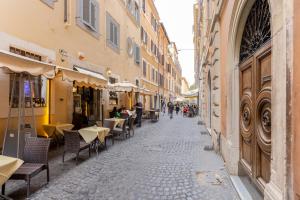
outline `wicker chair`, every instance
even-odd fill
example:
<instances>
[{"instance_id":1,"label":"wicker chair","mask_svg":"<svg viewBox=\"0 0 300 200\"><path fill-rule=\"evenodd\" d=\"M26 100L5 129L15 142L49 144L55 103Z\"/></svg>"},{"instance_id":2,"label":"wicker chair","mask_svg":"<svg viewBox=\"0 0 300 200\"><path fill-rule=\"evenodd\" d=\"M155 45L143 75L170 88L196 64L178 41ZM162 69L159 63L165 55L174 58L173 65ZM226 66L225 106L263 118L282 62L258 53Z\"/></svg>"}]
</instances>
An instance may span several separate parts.
<instances>
[{"instance_id":1,"label":"wicker chair","mask_svg":"<svg viewBox=\"0 0 300 200\"><path fill-rule=\"evenodd\" d=\"M78 132L79 131L72 131L64 130L63 133L64 131L65 142L63 154L62 159L63 163L64 161L64 157L66 152L75 153L76 155L76 164L78 164L78 162L79 152L85 149L89 149L89 158L91 153L91 145L87 143L83 142L80 140L80 136Z\"/></svg>"},{"instance_id":2,"label":"wicker chair","mask_svg":"<svg viewBox=\"0 0 300 200\"><path fill-rule=\"evenodd\" d=\"M121 135L122 139L126 139L128 135L128 133L126 127L126 126L128 122L128 120L126 119L123 124L122 128L114 128L112 131L112 132L115 138L116 137L120 137Z\"/></svg>"},{"instance_id":3,"label":"wicker chair","mask_svg":"<svg viewBox=\"0 0 300 200\"><path fill-rule=\"evenodd\" d=\"M50 143L50 139L39 138L33 137L29 137L25 139L25 145L23 154L23 158L24 162L21 166L10 178L10 179L17 180L25 180L27 183L27 197L29 197L30 193L30 183L31 179L42 171L45 170L47 171L47 184L49 181L49 171L48 158L48 154ZM5 190L5 183L2 187L2 193L4 196Z\"/></svg>"},{"instance_id":4,"label":"wicker chair","mask_svg":"<svg viewBox=\"0 0 300 200\"><path fill-rule=\"evenodd\" d=\"M130 117L128 125L126 127L128 134L129 137L131 137L131 134L130 134L132 130L132 136L134 136L134 124L136 117Z\"/></svg>"},{"instance_id":5,"label":"wicker chair","mask_svg":"<svg viewBox=\"0 0 300 200\"><path fill-rule=\"evenodd\" d=\"M112 131L114 128L114 121L106 120L104 120L103 125L103 127L108 128L110 129L110 133L105 137L105 148L107 148L107 140L110 139L112 140L112 144L114 144L114 137Z\"/></svg>"}]
</instances>

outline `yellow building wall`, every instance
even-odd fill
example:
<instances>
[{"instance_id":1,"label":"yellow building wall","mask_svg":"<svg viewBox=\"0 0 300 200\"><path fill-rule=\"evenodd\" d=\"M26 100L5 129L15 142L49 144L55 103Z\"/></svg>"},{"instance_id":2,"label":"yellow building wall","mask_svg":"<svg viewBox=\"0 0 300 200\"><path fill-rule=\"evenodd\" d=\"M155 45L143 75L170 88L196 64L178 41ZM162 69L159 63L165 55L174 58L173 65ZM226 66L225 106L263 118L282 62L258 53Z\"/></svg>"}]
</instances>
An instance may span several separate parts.
<instances>
[{"instance_id":1,"label":"yellow building wall","mask_svg":"<svg viewBox=\"0 0 300 200\"><path fill-rule=\"evenodd\" d=\"M102 73L106 76L106 71L109 67L112 73L120 76L121 81L126 80L134 83L141 73L141 66L134 63L134 56L129 57L127 51L127 38L132 37L135 43L140 44L140 31L139 24L134 22L123 1L119 0L108 1L104 0L98 0L99 4L99 37L95 37L85 30L81 28L76 24L77 10L77 0L69 0L69 20L66 24L64 21L64 1L56 1L53 8L48 6L40 0L28 0L24 1L14 0L0 1L0 34L6 35L16 38L16 44L11 44L18 47L18 40L26 41L29 44L24 46L26 50L31 50L46 57L40 49L47 49L54 52L54 59L51 61L60 66L71 68L74 63L78 63L84 67L94 71ZM51 96L51 122L71 122L73 109L72 88L72 83L67 83L58 79L52 81ZM106 11L120 24L120 50L118 54L106 44ZM8 80L3 78L1 73L0 82L1 82L0 89L5 95L1 99L1 103L0 108L5 108L0 110L0 146L2 146L3 136L7 112L8 102L8 92L9 84ZM42 125L48 116L45 111L39 111L36 117L38 132L42 132ZM61 48L65 51L67 55L63 57L60 52ZM84 55L84 59L79 61L79 54ZM108 102L105 102L107 107L109 107ZM4 48L0 43L0 49ZM6 47L4 50L10 50Z\"/></svg>"}]
</instances>

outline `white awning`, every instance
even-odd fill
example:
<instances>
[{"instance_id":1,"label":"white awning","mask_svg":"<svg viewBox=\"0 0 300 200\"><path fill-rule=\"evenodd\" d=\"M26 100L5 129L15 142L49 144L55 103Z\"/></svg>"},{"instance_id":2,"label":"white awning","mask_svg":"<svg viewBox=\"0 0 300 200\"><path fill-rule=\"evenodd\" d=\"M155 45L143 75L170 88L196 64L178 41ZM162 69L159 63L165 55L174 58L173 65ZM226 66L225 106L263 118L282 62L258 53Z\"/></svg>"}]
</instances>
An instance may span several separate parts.
<instances>
[{"instance_id":1,"label":"white awning","mask_svg":"<svg viewBox=\"0 0 300 200\"><path fill-rule=\"evenodd\" d=\"M188 101L182 97L178 97L173 101L176 102L183 102Z\"/></svg>"},{"instance_id":2,"label":"white awning","mask_svg":"<svg viewBox=\"0 0 300 200\"><path fill-rule=\"evenodd\" d=\"M139 93L143 95L149 95L150 96L155 94L149 90L145 88L139 88Z\"/></svg>"},{"instance_id":3,"label":"white awning","mask_svg":"<svg viewBox=\"0 0 300 200\"><path fill-rule=\"evenodd\" d=\"M62 75L62 79L65 80L72 82L75 81L75 83L77 86L84 87L82 86L88 87L101 88L106 86L107 85L107 81L105 77L99 73L94 72L77 67L73 67L75 68L75 70L67 68L62 67L58 66L60 67L56 67L56 69L57 73Z\"/></svg>"},{"instance_id":4,"label":"white awning","mask_svg":"<svg viewBox=\"0 0 300 200\"><path fill-rule=\"evenodd\" d=\"M18 73L26 73L35 76L43 75L48 78L50 79L55 77L55 65L44 62L39 61L19 55L4 50L0 50L0 68L4 69L6 72L11 73L11 72Z\"/></svg>"},{"instance_id":5,"label":"white awning","mask_svg":"<svg viewBox=\"0 0 300 200\"><path fill-rule=\"evenodd\" d=\"M112 84L109 85L110 90L117 92L130 92L135 91L133 92L138 92L138 87L135 85L129 82L125 81L124 82L120 82Z\"/></svg>"}]
</instances>

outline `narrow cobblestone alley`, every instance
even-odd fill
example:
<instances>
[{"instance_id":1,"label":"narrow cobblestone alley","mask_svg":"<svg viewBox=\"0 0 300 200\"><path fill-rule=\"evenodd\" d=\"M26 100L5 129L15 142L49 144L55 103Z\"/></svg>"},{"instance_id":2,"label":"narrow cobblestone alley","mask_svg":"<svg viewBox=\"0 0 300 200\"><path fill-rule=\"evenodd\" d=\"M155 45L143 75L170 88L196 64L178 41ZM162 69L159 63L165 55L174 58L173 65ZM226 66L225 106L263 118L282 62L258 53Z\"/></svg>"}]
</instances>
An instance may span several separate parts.
<instances>
[{"instance_id":1,"label":"narrow cobblestone alley","mask_svg":"<svg viewBox=\"0 0 300 200\"><path fill-rule=\"evenodd\" d=\"M227 200L238 199L237 195L231 183L221 158L212 151L203 151L204 146L210 145L210 138L208 134L201 134L201 131L205 131L204 127L198 126L196 118L184 118L176 115L172 121L166 116L162 116L159 122L155 123L144 123L143 127L136 130L135 136L127 140L117 142L106 151L101 152L98 157L95 155L89 159L83 160L84 156L80 165L74 167L74 163L71 159L62 165L60 156L56 162L61 168L66 167L73 166L72 170L67 170L59 176L55 177L50 183L32 195L31 199L43 200L52 199L110 199L114 200L121 199L160 199L225 199ZM39 179L44 183L45 178L43 173ZM51 168L51 174L55 174L55 168Z\"/></svg>"}]
</instances>

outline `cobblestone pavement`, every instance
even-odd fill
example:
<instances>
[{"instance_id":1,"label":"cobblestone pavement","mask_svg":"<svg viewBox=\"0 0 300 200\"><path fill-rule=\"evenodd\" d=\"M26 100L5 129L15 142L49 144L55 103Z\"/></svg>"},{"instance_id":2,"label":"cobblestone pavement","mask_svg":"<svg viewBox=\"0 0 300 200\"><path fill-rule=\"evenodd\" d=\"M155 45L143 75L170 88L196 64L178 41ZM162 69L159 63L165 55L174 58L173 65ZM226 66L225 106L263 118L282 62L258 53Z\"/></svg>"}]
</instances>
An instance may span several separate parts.
<instances>
[{"instance_id":1,"label":"cobblestone pavement","mask_svg":"<svg viewBox=\"0 0 300 200\"><path fill-rule=\"evenodd\" d=\"M124 141L117 142L106 151L102 151L98 156L94 155L89 160L86 153L81 154L80 164L76 166L74 161L70 155L66 158L68 161L62 164L61 155L51 157L50 172L51 182L45 186L45 173L43 173L33 180L32 187L33 193L30 199L39 200L62 199L79 200L83 199L128 200L140 200L188 199L230 200L239 199L231 183L222 159L212 151L203 151L204 146L210 145L210 136L206 134L201 134L201 131L205 131L204 127L197 125L197 118L184 118L180 116L176 116L171 120L166 116L162 116L158 123L144 123L142 128L136 129L135 136ZM14 198L19 199L24 198L26 188L24 182L9 182L7 185L9 195ZM59 150L51 153L57 155Z\"/></svg>"}]
</instances>

